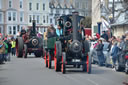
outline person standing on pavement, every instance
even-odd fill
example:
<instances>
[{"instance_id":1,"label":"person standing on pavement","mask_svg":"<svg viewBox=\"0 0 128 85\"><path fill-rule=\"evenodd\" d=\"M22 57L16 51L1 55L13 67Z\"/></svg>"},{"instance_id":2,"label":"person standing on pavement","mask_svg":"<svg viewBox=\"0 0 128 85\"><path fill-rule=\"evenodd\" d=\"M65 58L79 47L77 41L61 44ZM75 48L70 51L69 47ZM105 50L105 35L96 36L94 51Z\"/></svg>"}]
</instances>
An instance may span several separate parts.
<instances>
[{"instance_id":1,"label":"person standing on pavement","mask_svg":"<svg viewBox=\"0 0 128 85\"><path fill-rule=\"evenodd\" d=\"M26 31L24 26L21 30L20 34L21 38L23 34L24 35L26 32Z\"/></svg>"},{"instance_id":2,"label":"person standing on pavement","mask_svg":"<svg viewBox=\"0 0 128 85\"><path fill-rule=\"evenodd\" d=\"M125 56L128 55L128 34L125 39L125 42L123 47L123 51Z\"/></svg>"},{"instance_id":3,"label":"person standing on pavement","mask_svg":"<svg viewBox=\"0 0 128 85\"><path fill-rule=\"evenodd\" d=\"M4 57L5 61L7 61L8 53L8 43L7 45L8 42L6 36L4 39L4 43L3 41L5 48L5 52Z\"/></svg>"},{"instance_id":4,"label":"person standing on pavement","mask_svg":"<svg viewBox=\"0 0 128 85\"><path fill-rule=\"evenodd\" d=\"M113 63L112 67L116 66L115 65L115 64L118 54L119 49L117 45L117 41L115 40L114 39L112 43L113 45L113 46L111 50L112 62L113 62L112 65Z\"/></svg>"},{"instance_id":5,"label":"person standing on pavement","mask_svg":"<svg viewBox=\"0 0 128 85\"><path fill-rule=\"evenodd\" d=\"M15 56L16 47L15 49L16 46L16 43L14 37L11 42L11 44L12 56Z\"/></svg>"},{"instance_id":6,"label":"person standing on pavement","mask_svg":"<svg viewBox=\"0 0 128 85\"><path fill-rule=\"evenodd\" d=\"M56 32L55 32L54 28L50 27L48 27L47 36L47 38L55 37L56 36Z\"/></svg>"},{"instance_id":7,"label":"person standing on pavement","mask_svg":"<svg viewBox=\"0 0 128 85\"><path fill-rule=\"evenodd\" d=\"M102 40L100 40L99 39L98 44L96 49L99 62L99 66L102 66L104 62L104 60L103 47L105 45L102 44Z\"/></svg>"},{"instance_id":8,"label":"person standing on pavement","mask_svg":"<svg viewBox=\"0 0 128 85\"><path fill-rule=\"evenodd\" d=\"M4 60L5 48L4 44L1 38L0 41L0 64L3 64L4 62Z\"/></svg>"},{"instance_id":9,"label":"person standing on pavement","mask_svg":"<svg viewBox=\"0 0 128 85\"><path fill-rule=\"evenodd\" d=\"M62 30L61 26L58 25L57 30L56 28L56 32L57 36L61 36L63 31Z\"/></svg>"},{"instance_id":10,"label":"person standing on pavement","mask_svg":"<svg viewBox=\"0 0 128 85\"><path fill-rule=\"evenodd\" d=\"M108 40L108 36L105 31L103 31L101 37L105 39L107 42Z\"/></svg>"},{"instance_id":11,"label":"person standing on pavement","mask_svg":"<svg viewBox=\"0 0 128 85\"><path fill-rule=\"evenodd\" d=\"M11 49L12 45L11 44L11 40L8 40L8 61L12 60L11 59Z\"/></svg>"}]
</instances>

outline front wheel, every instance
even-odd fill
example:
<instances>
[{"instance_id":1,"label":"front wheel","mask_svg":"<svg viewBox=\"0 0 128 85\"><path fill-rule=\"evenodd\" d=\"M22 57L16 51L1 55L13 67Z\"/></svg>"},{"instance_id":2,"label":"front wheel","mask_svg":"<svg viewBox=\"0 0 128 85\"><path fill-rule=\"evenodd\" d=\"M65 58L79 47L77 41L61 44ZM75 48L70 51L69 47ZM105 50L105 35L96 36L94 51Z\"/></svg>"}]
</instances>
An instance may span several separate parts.
<instances>
[{"instance_id":1,"label":"front wheel","mask_svg":"<svg viewBox=\"0 0 128 85\"><path fill-rule=\"evenodd\" d=\"M55 55L54 60L54 65L55 63L54 67L56 72L61 71L61 65L60 65L62 53L62 46L60 41L56 41L55 45L54 54Z\"/></svg>"},{"instance_id":2,"label":"front wheel","mask_svg":"<svg viewBox=\"0 0 128 85\"><path fill-rule=\"evenodd\" d=\"M126 60L125 67L125 73L128 74L128 60Z\"/></svg>"},{"instance_id":3,"label":"front wheel","mask_svg":"<svg viewBox=\"0 0 128 85\"><path fill-rule=\"evenodd\" d=\"M28 51L27 46L28 45L24 44L24 58L27 58L27 53Z\"/></svg>"},{"instance_id":4,"label":"front wheel","mask_svg":"<svg viewBox=\"0 0 128 85\"><path fill-rule=\"evenodd\" d=\"M48 68L51 69L51 63L52 59L51 61L51 56L49 52L48 53Z\"/></svg>"},{"instance_id":5,"label":"front wheel","mask_svg":"<svg viewBox=\"0 0 128 85\"><path fill-rule=\"evenodd\" d=\"M61 71L64 75L66 72L66 53L64 51L62 54L62 62L61 67Z\"/></svg>"},{"instance_id":6,"label":"front wheel","mask_svg":"<svg viewBox=\"0 0 128 85\"><path fill-rule=\"evenodd\" d=\"M92 59L89 53L88 52L86 64L87 64L87 73L90 74L91 74L91 65Z\"/></svg>"}]
</instances>

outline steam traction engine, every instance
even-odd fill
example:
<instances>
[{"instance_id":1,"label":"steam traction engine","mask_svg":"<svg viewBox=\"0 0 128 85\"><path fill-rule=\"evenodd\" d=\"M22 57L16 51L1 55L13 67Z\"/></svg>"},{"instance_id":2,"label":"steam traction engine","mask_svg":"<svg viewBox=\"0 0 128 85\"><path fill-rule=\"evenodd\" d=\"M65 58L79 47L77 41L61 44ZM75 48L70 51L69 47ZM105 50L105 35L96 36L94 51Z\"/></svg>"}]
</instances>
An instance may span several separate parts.
<instances>
[{"instance_id":1,"label":"steam traction engine","mask_svg":"<svg viewBox=\"0 0 128 85\"><path fill-rule=\"evenodd\" d=\"M37 36L36 25L35 20L33 20L33 24L32 28L28 29L27 32L22 35L16 39L16 54L19 59L20 57L23 58L21 57L27 58L27 54L30 53L28 54L34 53L36 57L41 57L43 54L43 42L42 38Z\"/></svg>"},{"instance_id":2,"label":"steam traction engine","mask_svg":"<svg viewBox=\"0 0 128 85\"><path fill-rule=\"evenodd\" d=\"M60 25L63 31L63 33L62 35L58 37L54 37L54 41L53 39L52 42L48 44L49 47L53 49L54 48L54 50L55 51L51 51L52 53L51 55L50 51L49 51L45 51L49 54L45 53L45 58L46 56L45 60L46 66L50 66L51 69L51 61L54 60L54 67L55 71L60 71L64 74L66 73L66 69L67 65L79 66L79 68L82 64L82 67L83 71L89 73L90 75L91 71L91 57L89 53L90 49L89 51L89 45L88 41L87 41L83 38L85 37L84 34L84 29L81 29L80 26L80 21L83 17L78 15L78 12L74 12L73 15L67 15L61 16L59 20L58 21L59 27ZM54 43L54 47L53 46L51 47L50 45L53 45Z\"/></svg>"}]
</instances>

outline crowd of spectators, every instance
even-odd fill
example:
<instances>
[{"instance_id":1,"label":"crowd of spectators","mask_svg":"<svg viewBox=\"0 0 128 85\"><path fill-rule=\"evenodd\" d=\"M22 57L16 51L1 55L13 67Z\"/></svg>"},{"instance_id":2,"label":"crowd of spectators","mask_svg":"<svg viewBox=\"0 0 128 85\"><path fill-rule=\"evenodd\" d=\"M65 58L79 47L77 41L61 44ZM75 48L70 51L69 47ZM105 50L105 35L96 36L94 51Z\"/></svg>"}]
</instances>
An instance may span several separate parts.
<instances>
[{"instance_id":1,"label":"crowd of spectators","mask_svg":"<svg viewBox=\"0 0 128 85\"><path fill-rule=\"evenodd\" d=\"M4 64L3 63L11 60L11 55L14 56L15 56L16 50L16 42L14 38L15 37L11 37L10 39L10 37L6 35L5 37L1 36L0 37L0 64Z\"/></svg>"},{"instance_id":2,"label":"crowd of spectators","mask_svg":"<svg viewBox=\"0 0 128 85\"><path fill-rule=\"evenodd\" d=\"M88 40L90 42L98 42L94 45L94 49L96 47L98 57L99 61L99 65L101 65L104 58L103 51L103 43L101 42L108 42L109 44L107 51L111 53L109 54L111 54L110 57L112 60L112 67L116 66L115 65L115 62L117 58L118 57L122 54L123 55L128 55L128 30L127 33L126 31L124 35L120 36L117 37L113 36L109 38L109 37L105 31L102 32L104 33L100 36L98 33L94 36L93 37L86 35L86 40Z\"/></svg>"}]
</instances>

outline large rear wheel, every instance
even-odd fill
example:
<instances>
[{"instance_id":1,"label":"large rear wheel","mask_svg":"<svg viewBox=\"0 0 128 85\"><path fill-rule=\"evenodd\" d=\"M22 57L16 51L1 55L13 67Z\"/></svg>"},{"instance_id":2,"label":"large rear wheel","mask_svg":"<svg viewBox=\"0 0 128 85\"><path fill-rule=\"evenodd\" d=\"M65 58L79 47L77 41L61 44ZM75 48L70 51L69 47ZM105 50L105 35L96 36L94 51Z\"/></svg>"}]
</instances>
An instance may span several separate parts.
<instances>
[{"instance_id":1,"label":"large rear wheel","mask_svg":"<svg viewBox=\"0 0 128 85\"><path fill-rule=\"evenodd\" d=\"M62 46L60 41L56 41L55 45L54 56L55 54L54 61L55 66L54 64L55 71L61 71L61 66L60 62L61 62L62 51L62 47L60 46Z\"/></svg>"},{"instance_id":2,"label":"large rear wheel","mask_svg":"<svg viewBox=\"0 0 128 85\"><path fill-rule=\"evenodd\" d=\"M23 53L24 43L22 37L18 37L16 40L16 55L18 58L22 58L23 57Z\"/></svg>"},{"instance_id":3,"label":"large rear wheel","mask_svg":"<svg viewBox=\"0 0 128 85\"><path fill-rule=\"evenodd\" d=\"M91 65L92 59L89 53L88 52L86 64L87 64L87 73L90 74L91 74Z\"/></svg>"}]
</instances>

